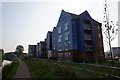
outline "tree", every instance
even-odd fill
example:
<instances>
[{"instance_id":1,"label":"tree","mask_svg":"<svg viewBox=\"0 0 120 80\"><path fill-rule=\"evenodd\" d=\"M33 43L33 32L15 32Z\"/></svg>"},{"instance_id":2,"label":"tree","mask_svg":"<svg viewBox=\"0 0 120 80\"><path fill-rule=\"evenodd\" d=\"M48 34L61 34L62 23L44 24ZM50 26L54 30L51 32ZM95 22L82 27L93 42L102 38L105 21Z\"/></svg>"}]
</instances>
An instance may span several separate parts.
<instances>
[{"instance_id":1,"label":"tree","mask_svg":"<svg viewBox=\"0 0 120 80\"><path fill-rule=\"evenodd\" d=\"M20 54L22 54L24 50L24 47L22 45L18 45L16 48L15 54L16 53L19 58Z\"/></svg>"},{"instance_id":2,"label":"tree","mask_svg":"<svg viewBox=\"0 0 120 80\"><path fill-rule=\"evenodd\" d=\"M118 21L115 26L114 22L109 20L109 11L107 5L107 1L105 0L104 9L104 18L103 25L102 29L103 27L103 32L108 40L107 42L109 45L110 53L111 59L113 59L112 50L111 43L115 38L118 33Z\"/></svg>"}]
</instances>

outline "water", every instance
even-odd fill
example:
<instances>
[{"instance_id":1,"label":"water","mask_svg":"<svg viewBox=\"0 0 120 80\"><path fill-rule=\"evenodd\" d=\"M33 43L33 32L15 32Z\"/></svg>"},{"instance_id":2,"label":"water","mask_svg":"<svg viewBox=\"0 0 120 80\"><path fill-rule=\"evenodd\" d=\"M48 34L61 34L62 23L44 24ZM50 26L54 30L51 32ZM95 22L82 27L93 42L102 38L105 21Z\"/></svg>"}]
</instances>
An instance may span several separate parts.
<instances>
[{"instance_id":1,"label":"water","mask_svg":"<svg viewBox=\"0 0 120 80\"><path fill-rule=\"evenodd\" d=\"M14 61L4 60L3 59L2 66L3 67L6 65L8 65L12 63Z\"/></svg>"}]
</instances>

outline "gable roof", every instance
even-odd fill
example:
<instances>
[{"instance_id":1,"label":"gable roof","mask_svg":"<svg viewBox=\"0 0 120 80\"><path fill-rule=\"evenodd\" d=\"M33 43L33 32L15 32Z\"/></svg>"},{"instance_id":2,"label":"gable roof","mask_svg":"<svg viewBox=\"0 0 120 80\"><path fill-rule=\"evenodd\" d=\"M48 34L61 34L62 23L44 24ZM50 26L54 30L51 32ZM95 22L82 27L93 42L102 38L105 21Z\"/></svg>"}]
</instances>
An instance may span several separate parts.
<instances>
[{"instance_id":1,"label":"gable roof","mask_svg":"<svg viewBox=\"0 0 120 80\"><path fill-rule=\"evenodd\" d=\"M63 10L61 11L71 16L73 20L74 19L77 19L83 16L85 16L91 18L94 22L100 24L98 25L102 25L102 24L95 20L91 17L87 10L86 10L80 14L79 15L68 12L67 12Z\"/></svg>"},{"instance_id":2,"label":"gable roof","mask_svg":"<svg viewBox=\"0 0 120 80\"><path fill-rule=\"evenodd\" d=\"M85 11L80 14L79 15L68 12L65 13L67 13L74 19L78 19L79 18L83 15L88 15L91 19L91 17L88 12L87 10ZM64 9L63 11L65 12Z\"/></svg>"},{"instance_id":3,"label":"gable roof","mask_svg":"<svg viewBox=\"0 0 120 80\"><path fill-rule=\"evenodd\" d=\"M79 18L79 15L68 12L66 12L70 15L71 15L72 18L75 19Z\"/></svg>"}]
</instances>

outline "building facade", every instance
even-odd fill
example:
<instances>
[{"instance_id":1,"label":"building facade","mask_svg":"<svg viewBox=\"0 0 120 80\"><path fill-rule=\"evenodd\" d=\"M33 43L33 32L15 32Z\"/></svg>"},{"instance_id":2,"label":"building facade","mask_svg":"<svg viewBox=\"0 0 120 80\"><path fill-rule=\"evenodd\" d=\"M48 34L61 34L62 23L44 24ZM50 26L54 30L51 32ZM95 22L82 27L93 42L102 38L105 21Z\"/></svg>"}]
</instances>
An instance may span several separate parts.
<instances>
[{"instance_id":1,"label":"building facade","mask_svg":"<svg viewBox=\"0 0 120 80\"><path fill-rule=\"evenodd\" d=\"M57 32L56 27L53 28L52 39L52 49L53 57L56 61L57 59L57 52L56 54L57 48L57 44L56 46L57 42L57 39L56 32L57 34L56 30Z\"/></svg>"},{"instance_id":2,"label":"building facade","mask_svg":"<svg viewBox=\"0 0 120 80\"><path fill-rule=\"evenodd\" d=\"M93 19L91 17L87 11L86 11L79 15L74 14L67 12L66 13L63 9L62 11L58 21L56 28L53 29L53 34L52 32L53 37L52 44L53 45L52 49L54 54L57 54L57 58L58 60L69 61L84 61L86 62L94 60L97 58L97 60L98 60L100 56L104 59L104 54L102 38L101 26L102 25ZM101 45L98 44L97 40L99 40ZM101 47L100 48L100 49L97 48Z\"/></svg>"},{"instance_id":3,"label":"building facade","mask_svg":"<svg viewBox=\"0 0 120 80\"><path fill-rule=\"evenodd\" d=\"M45 42L41 41L40 42L40 50L39 54L40 52L40 57L41 57L45 58L46 56L46 50L45 45L46 47Z\"/></svg>"},{"instance_id":4,"label":"building facade","mask_svg":"<svg viewBox=\"0 0 120 80\"><path fill-rule=\"evenodd\" d=\"M40 43L38 42L36 46L36 57L38 57L39 59L40 55Z\"/></svg>"},{"instance_id":5,"label":"building facade","mask_svg":"<svg viewBox=\"0 0 120 80\"><path fill-rule=\"evenodd\" d=\"M97 23L94 23L94 26L96 38L96 49L94 53L95 59L97 61L101 61L105 59L105 55L104 50L103 41L102 30L101 26L103 26L101 24L95 21Z\"/></svg>"},{"instance_id":6,"label":"building facade","mask_svg":"<svg viewBox=\"0 0 120 80\"><path fill-rule=\"evenodd\" d=\"M120 58L120 47L112 47L112 51L113 59Z\"/></svg>"},{"instance_id":7,"label":"building facade","mask_svg":"<svg viewBox=\"0 0 120 80\"><path fill-rule=\"evenodd\" d=\"M36 51L37 45L28 45L28 55L31 57L37 57Z\"/></svg>"},{"instance_id":8,"label":"building facade","mask_svg":"<svg viewBox=\"0 0 120 80\"><path fill-rule=\"evenodd\" d=\"M48 58L52 58L52 32L48 31L46 38L46 42L45 40L46 46L46 51Z\"/></svg>"}]
</instances>

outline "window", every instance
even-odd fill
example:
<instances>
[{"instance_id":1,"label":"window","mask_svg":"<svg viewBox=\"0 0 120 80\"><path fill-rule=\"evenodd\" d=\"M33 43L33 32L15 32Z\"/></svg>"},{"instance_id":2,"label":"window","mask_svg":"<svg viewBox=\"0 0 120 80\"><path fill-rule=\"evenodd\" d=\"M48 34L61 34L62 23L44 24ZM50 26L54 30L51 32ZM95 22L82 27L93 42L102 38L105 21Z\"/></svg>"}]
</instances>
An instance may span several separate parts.
<instances>
[{"instance_id":1,"label":"window","mask_svg":"<svg viewBox=\"0 0 120 80\"><path fill-rule=\"evenodd\" d=\"M85 49L88 50L92 50L92 45L89 45L85 44Z\"/></svg>"},{"instance_id":2,"label":"window","mask_svg":"<svg viewBox=\"0 0 120 80\"><path fill-rule=\"evenodd\" d=\"M65 32L64 34L65 36L65 40L69 40L69 32Z\"/></svg>"},{"instance_id":3,"label":"window","mask_svg":"<svg viewBox=\"0 0 120 80\"><path fill-rule=\"evenodd\" d=\"M86 23L84 23L84 29L87 30L91 30L91 25Z\"/></svg>"},{"instance_id":4,"label":"window","mask_svg":"<svg viewBox=\"0 0 120 80\"><path fill-rule=\"evenodd\" d=\"M100 47L102 47L102 42L100 42Z\"/></svg>"},{"instance_id":5,"label":"window","mask_svg":"<svg viewBox=\"0 0 120 80\"><path fill-rule=\"evenodd\" d=\"M65 53L66 58L67 57L71 55L71 54L67 52L68 53Z\"/></svg>"},{"instance_id":6,"label":"window","mask_svg":"<svg viewBox=\"0 0 120 80\"><path fill-rule=\"evenodd\" d=\"M89 34L85 34L85 40L92 40L92 36Z\"/></svg>"},{"instance_id":7,"label":"window","mask_svg":"<svg viewBox=\"0 0 120 80\"><path fill-rule=\"evenodd\" d=\"M65 50L68 50L69 48L70 42L68 41L66 42L65 43Z\"/></svg>"},{"instance_id":8,"label":"window","mask_svg":"<svg viewBox=\"0 0 120 80\"><path fill-rule=\"evenodd\" d=\"M69 56L72 54L68 53Z\"/></svg>"},{"instance_id":9,"label":"window","mask_svg":"<svg viewBox=\"0 0 120 80\"><path fill-rule=\"evenodd\" d=\"M98 27L99 30L100 28L100 26L96 26Z\"/></svg>"},{"instance_id":10,"label":"window","mask_svg":"<svg viewBox=\"0 0 120 80\"><path fill-rule=\"evenodd\" d=\"M76 21L74 20L72 20L72 26L75 27L76 27Z\"/></svg>"},{"instance_id":11,"label":"window","mask_svg":"<svg viewBox=\"0 0 120 80\"><path fill-rule=\"evenodd\" d=\"M59 35L58 38L58 42L61 42L62 35Z\"/></svg>"},{"instance_id":12,"label":"window","mask_svg":"<svg viewBox=\"0 0 120 80\"><path fill-rule=\"evenodd\" d=\"M68 26L69 22L67 22L63 25L65 26L64 29L65 31L68 30Z\"/></svg>"},{"instance_id":13,"label":"window","mask_svg":"<svg viewBox=\"0 0 120 80\"><path fill-rule=\"evenodd\" d=\"M98 37L101 38L101 34L99 32Z\"/></svg>"},{"instance_id":14,"label":"window","mask_svg":"<svg viewBox=\"0 0 120 80\"><path fill-rule=\"evenodd\" d=\"M55 43L54 45L54 51L55 49Z\"/></svg>"},{"instance_id":15,"label":"window","mask_svg":"<svg viewBox=\"0 0 120 80\"><path fill-rule=\"evenodd\" d=\"M61 27L58 28L58 32L60 35L61 31Z\"/></svg>"},{"instance_id":16,"label":"window","mask_svg":"<svg viewBox=\"0 0 120 80\"><path fill-rule=\"evenodd\" d=\"M62 46L60 42L58 45L58 50L61 51Z\"/></svg>"},{"instance_id":17,"label":"window","mask_svg":"<svg viewBox=\"0 0 120 80\"><path fill-rule=\"evenodd\" d=\"M101 54L103 54L103 51L100 51Z\"/></svg>"}]
</instances>

